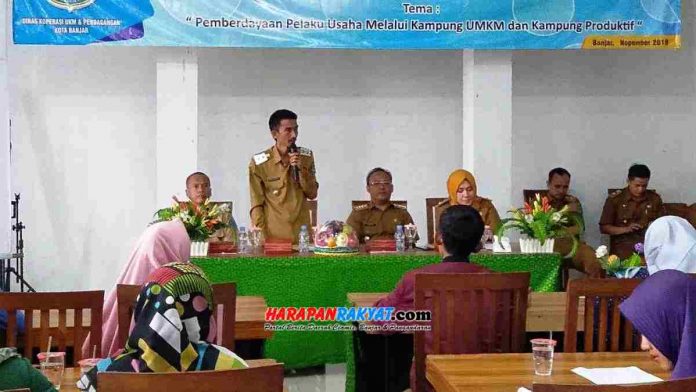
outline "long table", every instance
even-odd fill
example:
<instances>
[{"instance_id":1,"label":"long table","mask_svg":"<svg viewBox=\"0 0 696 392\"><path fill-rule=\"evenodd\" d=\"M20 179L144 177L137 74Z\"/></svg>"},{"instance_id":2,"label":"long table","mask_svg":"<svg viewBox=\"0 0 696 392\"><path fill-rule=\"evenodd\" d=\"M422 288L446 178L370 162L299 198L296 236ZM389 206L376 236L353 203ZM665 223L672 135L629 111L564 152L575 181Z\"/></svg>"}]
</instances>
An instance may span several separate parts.
<instances>
[{"instance_id":1,"label":"long table","mask_svg":"<svg viewBox=\"0 0 696 392\"><path fill-rule=\"evenodd\" d=\"M202 268L213 283L235 282L239 295L259 295L265 297L269 306L277 307L284 306L322 306L333 307L346 305L346 295L351 292L384 292L392 290L406 271L439 262L441 258L436 252L408 251L399 253L370 255L365 253L335 257L309 255L277 257L259 255L193 258L192 262ZM265 355L285 363L287 368L299 368L334 363L345 362L346 339L350 339L350 332L318 332L276 331L273 337L265 342ZM527 271L531 273L530 286L533 291L557 291L560 287L559 281L561 260L560 254L503 254L481 253L472 256L471 261L500 272Z\"/></svg>"},{"instance_id":2,"label":"long table","mask_svg":"<svg viewBox=\"0 0 696 392\"><path fill-rule=\"evenodd\" d=\"M368 334L362 331L354 331L352 339L348 339L346 347L346 392L373 390L379 388L384 391L397 390L403 390L408 383L408 371L411 365L413 341L412 336L405 334L382 335L374 334ZM562 332L564 328L566 312L566 292L561 292L529 292L526 325L526 332ZM349 293L347 297L350 306L359 307L370 307L380 298L389 293ZM578 319L582 320L584 316L584 298L580 297L578 309ZM578 330L582 331L585 324L579 323Z\"/></svg>"},{"instance_id":3,"label":"long table","mask_svg":"<svg viewBox=\"0 0 696 392\"><path fill-rule=\"evenodd\" d=\"M429 355L426 359L426 376L437 392L506 392L515 391L520 387L525 387L531 390L534 383L555 384L591 384L588 380L571 372L576 367L596 368L601 367L618 367L635 366L664 380L669 379L669 373L663 370L652 360L648 354L643 352L621 353L604 352L604 353L554 353L553 371L551 376L535 376L532 353L510 354L473 354L451 355Z\"/></svg>"}]
</instances>

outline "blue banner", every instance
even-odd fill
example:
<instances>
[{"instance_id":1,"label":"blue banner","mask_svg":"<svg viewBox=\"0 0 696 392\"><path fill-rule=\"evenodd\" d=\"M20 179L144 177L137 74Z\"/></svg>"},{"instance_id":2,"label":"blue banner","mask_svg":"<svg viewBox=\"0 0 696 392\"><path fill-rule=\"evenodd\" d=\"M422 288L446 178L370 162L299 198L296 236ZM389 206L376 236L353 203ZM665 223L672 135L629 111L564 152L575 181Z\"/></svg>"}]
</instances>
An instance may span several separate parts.
<instances>
[{"instance_id":1,"label":"blue banner","mask_svg":"<svg viewBox=\"0 0 696 392\"><path fill-rule=\"evenodd\" d=\"M254 47L303 48L411 49L670 49L680 47L681 5L679 0L440 0L416 0L412 2L397 0L86 0L13 0L13 35L15 44L74 45L97 44L147 46Z\"/></svg>"}]
</instances>

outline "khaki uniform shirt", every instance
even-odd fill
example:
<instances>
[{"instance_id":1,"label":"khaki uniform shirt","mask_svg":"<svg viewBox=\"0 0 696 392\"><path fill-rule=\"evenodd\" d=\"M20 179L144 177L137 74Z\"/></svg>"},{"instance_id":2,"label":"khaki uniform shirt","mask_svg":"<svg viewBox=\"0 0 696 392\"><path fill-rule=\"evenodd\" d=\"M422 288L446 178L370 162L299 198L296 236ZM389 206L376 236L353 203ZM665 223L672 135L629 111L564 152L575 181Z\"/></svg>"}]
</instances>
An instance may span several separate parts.
<instances>
[{"instance_id":1,"label":"khaki uniform shirt","mask_svg":"<svg viewBox=\"0 0 696 392\"><path fill-rule=\"evenodd\" d=\"M495 232L501 222L498 212L490 199L479 197L477 197L474 201L471 206L479 212L484 222L484 225L488 226ZM437 235L440 217L445 210L450 206L449 199L447 199L438 204L435 209L435 226L433 230Z\"/></svg>"},{"instance_id":2,"label":"khaki uniform shirt","mask_svg":"<svg viewBox=\"0 0 696 392\"><path fill-rule=\"evenodd\" d=\"M393 239L397 225L404 225L413 224L413 220L406 208L392 203L384 210L382 210L370 202L354 207L346 222L354 229L361 243L365 242L365 236L371 239L380 238Z\"/></svg>"},{"instance_id":3,"label":"khaki uniform shirt","mask_svg":"<svg viewBox=\"0 0 696 392\"><path fill-rule=\"evenodd\" d=\"M293 243L297 243L301 225L310 226L310 218L308 205L306 200L317 198L318 185L315 174L315 165L312 151L306 148L300 147L299 151L301 160L300 182L296 183L292 178L290 166L283 163L280 154L274 146L265 151L254 155L249 165L249 176L251 207L250 211L252 224L262 229L266 238L273 238L292 239Z\"/></svg>"},{"instance_id":4,"label":"khaki uniform shirt","mask_svg":"<svg viewBox=\"0 0 696 392\"><path fill-rule=\"evenodd\" d=\"M642 199L638 200L633 198L628 189L628 187L613 193L606 199L600 220L598 225L610 225L622 227L626 227L633 223L636 223L642 226L642 230L630 233L612 236L610 241L612 252L623 258L628 257L633 252L632 248L636 243L643 242L645 233L649 224L663 214L663 205L661 197L656 192L648 190Z\"/></svg>"},{"instance_id":5,"label":"khaki uniform shirt","mask_svg":"<svg viewBox=\"0 0 696 392\"><path fill-rule=\"evenodd\" d=\"M584 222L583 211L582 206L580 201L577 197L567 194L564 199L558 200L549 197L549 201L552 207L558 211L559 211L567 205L568 207L568 212L575 215L579 219L582 224L581 226L575 225L568 227L568 232L576 236L580 236L584 231Z\"/></svg>"}]
</instances>

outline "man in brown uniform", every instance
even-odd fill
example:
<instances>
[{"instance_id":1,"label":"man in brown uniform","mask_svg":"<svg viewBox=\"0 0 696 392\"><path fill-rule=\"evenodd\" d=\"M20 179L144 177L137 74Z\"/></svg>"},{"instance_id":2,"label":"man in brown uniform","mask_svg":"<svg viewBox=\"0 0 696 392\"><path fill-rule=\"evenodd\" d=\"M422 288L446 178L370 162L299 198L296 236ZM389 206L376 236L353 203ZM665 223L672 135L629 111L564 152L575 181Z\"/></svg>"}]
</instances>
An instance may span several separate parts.
<instances>
[{"instance_id":1,"label":"man in brown uniform","mask_svg":"<svg viewBox=\"0 0 696 392\"><path fill-rule=\"evenodd\" d=\"M567 228L568 232L576 237L579 241L577 250L573 258L568 260L572 265L572 267L587 274L591 277L600 277L602 272L601 266L596 258L594 249L584 242L580 240L585 228L582 206L580 201L577 197L573 196L568 193L571 178L571 174L565 168L553 168L548 175L547 185L549 202L554 209L559 210L568 205L568 212L578 218L581 224L575 224ZM559 238L554 240L554 251L564 255L568 254L572 249L573 242L571 238Z\"/></svg>"},{"instance_id":2,"label":"man in brown uniform","mask_svg":"<svg viewBox=\"0 0 696 392\"><path fill-rule=\"evenodd\" d=\"M599 223L601 233L610 235L610 252L623 259L629 257L634 251L635 244L643 242L648 225L663 214L663 204L660 196L655 191L647 190L651 173L647 166L640 164L629 167L627 187L611 194L606 200Z\"/></svg>"},{"instance_id":3,"label":"man in brown uniform","mask_svg":"<svg viewBox=\"0 0 696 392\"><path fill-rule=\"evenodd\" d=\"M402 225L413 224L413 220L411 216L407 211L405 207L394 204L390 201L393 190L392 176L390 172L382 168L375 168L369 172L366 179L367 185L366 189L370 196L370 202L354 207L346 222L354 229L361 243L363 243L367 240L377 238L385 238L389 239L393 238L397 225Z\"/></svg>"},{"instance_id":4,"label":"man in brown uniform","mask_svg":"<svg viewBox=\"0 0 696 392\"><path fill-rule=\"evenodd\" d=\"M270 116L269 123L270 132L275 141L275 146L253 156L249 166L249 177L251 204L250 210L252 225L262 229L266 238L290 239L296 244L298 240L298 234L302 225L310 225L309 209L306 200L316 198L318 190L313 153L310 149L294 146L298 135L297 115L291 111L283 109L275 112Z\"/></svg>"}]
</instances>

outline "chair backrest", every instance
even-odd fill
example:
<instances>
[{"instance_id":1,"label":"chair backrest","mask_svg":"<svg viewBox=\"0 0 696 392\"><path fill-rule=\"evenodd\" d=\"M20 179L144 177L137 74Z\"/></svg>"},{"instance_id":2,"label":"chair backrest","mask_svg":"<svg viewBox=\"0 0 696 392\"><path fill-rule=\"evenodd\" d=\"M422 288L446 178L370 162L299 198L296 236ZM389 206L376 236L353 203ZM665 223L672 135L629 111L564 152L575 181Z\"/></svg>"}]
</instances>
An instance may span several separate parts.
<instances>
[{"instance_id":1,"label":"chair backrest","mask_svg":"<svg viewBox=\"0 0 696 392\"><path fill-rule=\"evenodd\" d=\"M32 354L33 349L37 348L41 351L45 351L48 344L49 335L52 339L52 350L65 352L70 344L74 350L72 358L74 362L65 364L72 367L82 358L81 345L89 332L90 339L88 347L97 346L97 356L101 356L102 322L102 309L104 301L104 291L83 291L79 292L49 292L27 293L0 293L0 308L8 311L7 335L7 347L17 347L17 310L25 310L25 326L23 346L23 356L34 362L38 361ZM89 327L83 327L83 313L84 309L89 309ZM51 313L57 313L57 325L51 325Z\"/></svg>"},{"instance_id":2,"label":"chair backrest","mask_svg":"<svg viewBox=\"0 0 696 392\"><path fill-rule=\"evenodd\" d=\"M370 200L352 200L351 204L351 208L353 209L358 206L366 204L370 202ZM407 201L405 200L391 200L391 202L395 205L407 208Z\"/></svg>"},{"instance_id":3,"label":"chair backrest","mask_svg":"<svg viewBox=\"0 0 696 392\"><path fill-rule=\"evenodd\" d=\"M425 360L427 354L495 353L522 352L525 342L526 316L530 274L526 272L518 273L433 274L416 274L415 285L414 310L431 310L431 332L415 331L414 346L417 391L426 391ZM432 337L432 350L426 353L426 341L427 337Z\"/></svg>"},{"instance_id":4,"label":"chair backrest","mask_svg":"<svg viewBox=\"0 0 696 392\"><path fill-rule=\"evenodd\" d=\"M569 385L547 384L533 384L533 392L673 392L696 391L696 378L689 378L687 379L675 380L651 384L629 385Z\"/></svg>"},{"instance_id":5,"label":"chair backrest","mask_svg":"<svg viewBox=\"0 0 696 392\"><path fill-rule=\"evenodd\" d=\"M236 318L236 283L222 283L220 284L212 284L213 292L213 296L216 306L214 313L217 325L216 342L214 343L234 351L235 324ZM118 339L119 347L123 347L127 340L131 321L135 305L135 300L140 292L141 286L135 285L129 285L117 284L117 291L118 333Z\"/></svg>"},{"instance_id":6,"label":"chair backrest","mask_svg":"<svg viewBox=\"0 0 696 392\"><path fill-rule=\"evenodd\" d=\"M435 242L434 237L437 226L436 218L437 219L435 210L436 206L443 201L449 199L446 197L435 197L433 198L426 198L426 206L427 228L427 240L429 245L433 246Z\"/></svg>"},{"instance_id":7,"label":"chair backrest","mask_svg":"<svg viewBox=\"0 0 696 392\"><path fill-rule=\"evenodd\" d=\"M633 340L634 330L633 325L620 314L619 304L632 293L635 288L643 281L639 279L609 279L587 278L571 280L567 286L564 348L565 352L577 352L577 346L578 306L584 306L584 352L627 351L634 351L637 347ZM584 305L579 303L584 296ZM597 336L595 341L595 331Z\"/></svg>"},{"instance_id":8,"label":"chair backrest","mask_svg":"<svg viewBox=\"0 0 696 392\"><path fill-rule=\"evenodd\" d=\"M318 223L318 202L315 198L315 200L306 200L307 205L310 213L310 224L312 227L316 227Z\"/></svg>"},{"instance_id":9,"label":"chair backrest","mask_svg":"<svg viewBox=\"0 0 696 392\"><path fill-rule=\"evenodd\" d=\"M537 192L542 197L546 196L548 192L548 189L524 189L523 192L523 202L528 202L535 199Z\"/></svg>"},{"instance_id":10,"label":"chair backrest","mask_svg":"<svg viewBox=\"0 0 696 392\"><path fill-rule=\"evenodd\" d=\"M99 392L118 392L126 390L130 392L150 392L155 388L170 392L198 391L203 392L223 391L232 392L283 392L283 364L276 364L271 366L252 367L244 369L215 371L200 371L176 373L132 373L110 372L99 372L97 376L97 383Z\"/></svg>"}]
</instances>

